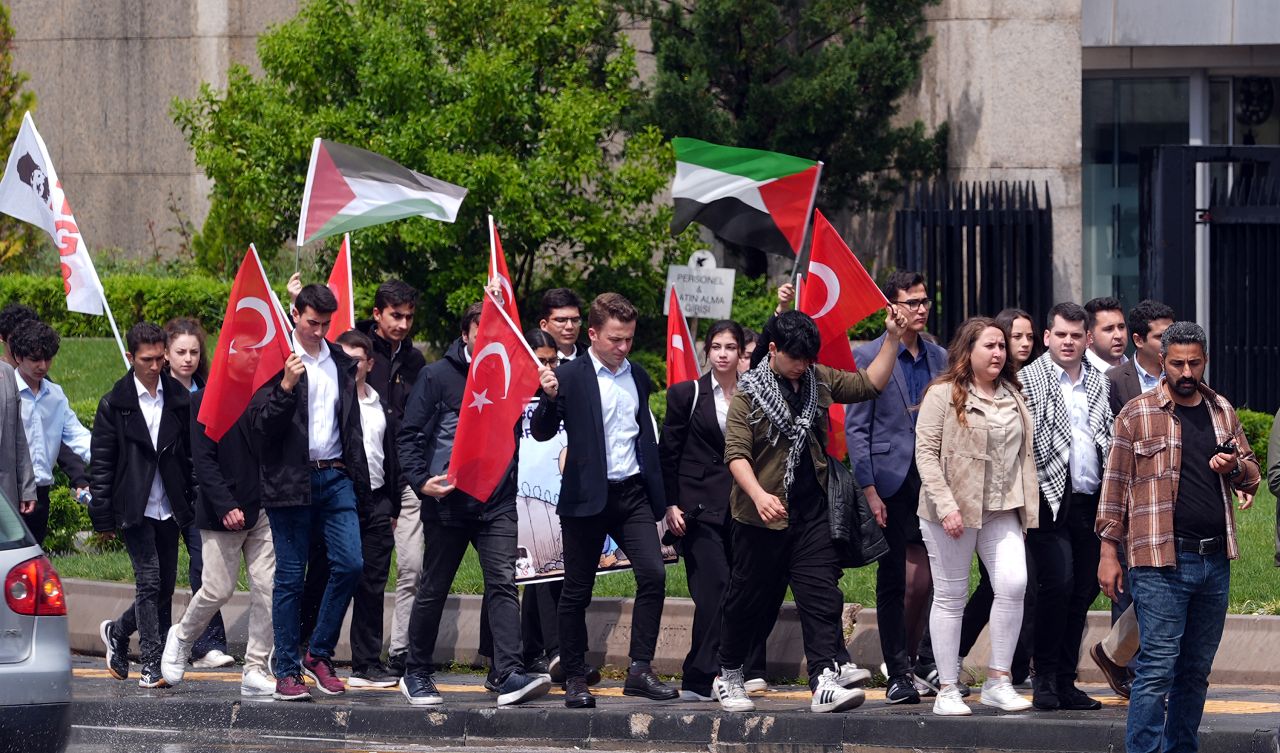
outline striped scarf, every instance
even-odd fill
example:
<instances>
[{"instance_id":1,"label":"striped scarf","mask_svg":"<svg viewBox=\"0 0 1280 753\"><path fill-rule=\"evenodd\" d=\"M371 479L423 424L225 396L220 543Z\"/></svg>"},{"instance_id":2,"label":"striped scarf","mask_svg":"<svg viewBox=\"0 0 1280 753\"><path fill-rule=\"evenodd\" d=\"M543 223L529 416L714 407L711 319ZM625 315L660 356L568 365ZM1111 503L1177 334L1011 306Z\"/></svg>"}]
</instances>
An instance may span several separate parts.
<instances>
[{"instance_id":1,"label":"striped scarf","mask_svg":"<svg viewBox=\"0 0 1280 753\"><path fill-rule=\"evenodd\" d=\"M784 490L788 492L794 479L794 473L804 452L808 451L808 433L817 415L817 380L815 370L811 364L800 378L800 393L803 398L803 409L798 416L794 414L781 391L780 378L772 369L767 357L739 378L738 390L751 399L760 412L751 419L753 424L765 419L769 421L766 436L771 445L776 445L780 438L784 437L791 442L784 477Z\"/></svg>"}]
</instances>

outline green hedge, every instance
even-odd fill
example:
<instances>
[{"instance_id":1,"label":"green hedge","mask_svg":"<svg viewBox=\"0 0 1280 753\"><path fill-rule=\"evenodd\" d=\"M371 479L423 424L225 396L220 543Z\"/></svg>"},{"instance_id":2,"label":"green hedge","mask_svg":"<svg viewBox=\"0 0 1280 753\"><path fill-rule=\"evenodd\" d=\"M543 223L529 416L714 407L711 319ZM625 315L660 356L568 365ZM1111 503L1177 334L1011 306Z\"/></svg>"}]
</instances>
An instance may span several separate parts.
<instances>
[{"instance_id":1,"label":"green hedge","mask_svg":"<svg viewBox=\"0 0 1280 753\"><path fill-rule=\"evenodd\" d=\"M1265 484L1265 478L1267 469L1269 444L1269 437L1274 417L1270 414L1241 408L1237 412L1248 441L1261 466Z\"/></svg>"}]
</instances>

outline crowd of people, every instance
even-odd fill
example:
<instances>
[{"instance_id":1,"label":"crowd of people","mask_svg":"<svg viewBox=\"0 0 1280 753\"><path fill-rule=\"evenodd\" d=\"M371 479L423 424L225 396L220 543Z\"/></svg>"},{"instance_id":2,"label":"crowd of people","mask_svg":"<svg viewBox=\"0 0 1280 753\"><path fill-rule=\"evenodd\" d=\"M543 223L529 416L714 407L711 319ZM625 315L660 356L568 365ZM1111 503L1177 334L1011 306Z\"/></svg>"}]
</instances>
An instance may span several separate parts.
<instances>
[{"instance_id":1,"label":"crowd of people","mask_svg":"<svg viewBox=\"0 0 1280 753\"><path fill-rule=\"evenodd\" d=\"M765 646L788 587L797 603L814 712L839 711L861 705L870 672L850 661L841 628L843 570L828 516L830 406L845 403L849 467L888 545L876 572L876 606L888 704L915 703L930 695L938 715L970 715L964 661L985 626L992 646L978 700L1003 711L1101 708L1076 682L1087 611L1101 589L1114 603L1112 634L1086 649L1116 693L1129 699L1128 750L1192 749L1226 612L1230 560L1238 556L1233 496L1245 510L1260 482L1260 470L1231 404L1205 384L1206 334L1157 301L1142 301L1126 313L1115 298L1060 303L1038 318L1017 308L965 321L945 349L925 329L934 299L922 275L898 270L882 286L889 303L884 335L855 349L856 372L816 363L821 339L813 319L791 308L792 286L780 288L778 308L757 334L730 320L713 323L704 338L705 375L668 388L662 427L649 419L649 397L660 387L630 355L639 312L621 295L606 292L586 306L572 290L554 289L543 296L538 328L524 335L540 362L540 393L528 425L539 442L564 432L568 444L557 508L564 552L564 581L517 589L516 457L490 499L475 499L448 485L447 469L482 307L471 305L444 357L428 365L410 338L418 293L397 279L378 287L371 318L329 343L324 337L338 303L326 286L291 284L294 352L230 431L215 443L198 419L206 370L205 331L190 319L134 325L126 335L130 369L100 402L91 431L81 425L49 371L60 340L22 305L0 311L7 367L0 369L0 397L21 403L17 453L27 464L4 488L38 539L46 532L54 467L62 468L102 536L120 535L136 574L136 601L100 629L112 677L130 676L129 637L139 634L142 687L178 684L186 668L230 665L220 611L234 591L242 559L248 572L251 604L241 692L284 700L311 699L304 675L324 694L398 685L410 704L440 705L434 662L446 597L468 545L476 550L484 580L484 641L493 664L486 684L501 705L523 703L562 683L570 709L595 706L585 615L606 535L626 553L637 581L624 694L652 699L717 702L726 711L752 711L752 693L766 688ZM678 691L652 671L667 579L655 524L664 519L683 557L694 608L691 641ZM170 620L180 539L190 554L193 599L180 622ZM340 678L333 657L344 616L352 603L350 675ZM391 636L383 636L383 604L393 551L398 562ZM229 373L253 374L258 354L247 344L229 349ZM968 572L977 553L981 580L970 597Z\"/></svg>"}]
</instances>

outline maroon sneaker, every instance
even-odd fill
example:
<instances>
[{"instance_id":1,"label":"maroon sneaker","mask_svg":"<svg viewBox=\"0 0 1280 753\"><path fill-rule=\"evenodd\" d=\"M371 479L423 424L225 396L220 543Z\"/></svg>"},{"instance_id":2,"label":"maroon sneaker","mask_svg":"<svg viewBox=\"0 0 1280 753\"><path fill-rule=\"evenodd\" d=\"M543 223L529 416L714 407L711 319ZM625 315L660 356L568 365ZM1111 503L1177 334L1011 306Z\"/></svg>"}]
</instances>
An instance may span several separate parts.
<instances>
[{"instance_id":1,"label":"maroon sneaker","mask_svg":"<svg viewBox=\"0 0 1280 753\"><path fill-rule=\"evenodd\" d=\"M342 679L338 676L330 659L322 657L314 657L308 652L303 662L303 672L315 681L317 689L328 695L340 695L345 693L346 688Z\"/></svg>"},{"instance_id":2,"label":"maroon sneaker","mask_svg":"<svg viewBox=\"0 0 1280 753\"><path fill-rule=\"evenodd\" d=\"M272 697L277 700L286 701L312 701L312 697L301 675L295 675L276 679L276 687Z\"/></svg>"}]
</instances>

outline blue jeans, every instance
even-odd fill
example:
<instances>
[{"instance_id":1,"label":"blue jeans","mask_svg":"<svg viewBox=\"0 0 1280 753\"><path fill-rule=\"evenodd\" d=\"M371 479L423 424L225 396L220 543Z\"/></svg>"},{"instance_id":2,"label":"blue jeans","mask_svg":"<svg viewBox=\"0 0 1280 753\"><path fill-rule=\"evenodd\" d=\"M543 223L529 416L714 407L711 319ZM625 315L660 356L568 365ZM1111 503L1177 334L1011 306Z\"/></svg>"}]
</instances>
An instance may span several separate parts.
<instances>
[{"instance_id":1,"label":"blue jeans","mask_svg":"<svg viewBox=\"0 0 1280 753\"><path fill-rule=\"evenodd\" d=\"M1132 567L1128 574L1140 630L1141 645L1129 705L1126 735L1127 753L1184 753L1198 750L1198 728L1202 717L1208 686L1208 676L1223 632L1228 604L1230 569L1225 552L1212 555L1178 553L1176 568ZM1168 697L1167 711L1164 702L1166 693Z\"/></svg>"},{"instance_id":2,"label":"blue jeans","mask_svg":"<svg viewBox=\"0 0 1280 753\"><path fill-rule=\"evenodd\" d=\"M316 658L331 658L345 614L363 570L363 560L355 493L349 478L340 469L311 470L311 504L267 509L276 553L276 560L272 612L275 650L273 672L278 679L301 674L300 639L300 611L313 526L323 535L328 554L329 574L308 652Z\"/></svg>"}]
</instances>

